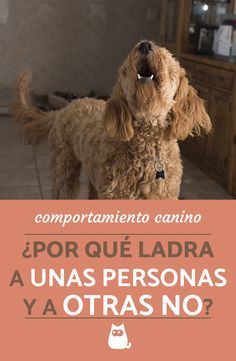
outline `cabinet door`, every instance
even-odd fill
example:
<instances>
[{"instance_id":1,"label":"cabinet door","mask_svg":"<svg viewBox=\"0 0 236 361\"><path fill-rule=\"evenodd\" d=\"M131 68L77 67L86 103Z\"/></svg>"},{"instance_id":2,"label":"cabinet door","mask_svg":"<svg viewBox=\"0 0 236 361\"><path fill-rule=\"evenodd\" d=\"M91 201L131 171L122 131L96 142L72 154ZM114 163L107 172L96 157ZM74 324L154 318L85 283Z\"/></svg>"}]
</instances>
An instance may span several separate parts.
<instances>
[{"instance_id":1,"label":"cabinet door","mask_svg":"<svg viewBox=\"0 0 236 361\"><path fill-rule=\"evenodd\" d=\"M236 145L235 143L234 148L233 159L235 160L233 166L232 184L232 194L235 199L236 197Z\"/></svg>"},{"instance_id":2,"label":"cabinet door","mask_svg":"<svg viewBox=\"0 0 236 361\"><path fill-rule=\"evenodd\" d=\"M191 153L192 157L201 162L202 162L203 158L204 156L205 158L207 148L208 136L204 135L200 136L194 137L188 137L186 141L184 143L190 153ZM199 96L203 99L204 99L206 106L207 109L209 109L210 97L210 88L199 83L193 80L193 84L194 88L198 91Z\"/></svg>"},{"instance_id":3,"label":"cabinet door","mask_svg":"<svg viewBox=\"0 0 236 361\"><path fill-rule=\"evenodd\" d=\"M183 8L183 1L177 0L162 0L161 7L161 41L162 45L169 49L172 53L176 54L180 51L181 33L181 23Z\"/></svg>"},{"instance_id":4,"label":"cabinet door","mask_svg":"<svg viewBox=\"0 0 236 361\"><path fill-rule=\"evenodd\" d=\"M211 110L210 114L213 126L213 134L209 138L207 149L207 158L209 161L209 166L214 169L218 176L219 181L226 186L228 170L228 158L230 142L231 117L230 108L230 94L228 93L212 89L210 103L211 101Z\"/></svg>"}]
</instances>

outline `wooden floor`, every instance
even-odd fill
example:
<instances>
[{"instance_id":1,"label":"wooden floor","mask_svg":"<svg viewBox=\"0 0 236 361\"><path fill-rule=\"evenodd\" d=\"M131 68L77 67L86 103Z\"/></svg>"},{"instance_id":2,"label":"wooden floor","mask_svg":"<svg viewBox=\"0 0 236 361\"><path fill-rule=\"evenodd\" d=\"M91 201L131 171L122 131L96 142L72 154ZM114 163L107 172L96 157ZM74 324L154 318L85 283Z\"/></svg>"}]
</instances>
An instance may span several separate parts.
<instances>
[{"instance_id":1,"label":"wooden floor","mask_svg":"<svg viewBox=\"0 0 236 361\"><path fill-rule=\"evenodd\" d=\"M13 122L9 116L0 116L0 199L50 199L51 190L50 171L48 150L46 144L34 148L30 146L25 146L19 134L17 127ZM180 199L229 199L231 198L222 187L187 160L184 158L184 174L182 183ZM88 181L83 173L81 181L81 190L80 199L87 199L88 195Z\"/></svg>"}]
</instances>

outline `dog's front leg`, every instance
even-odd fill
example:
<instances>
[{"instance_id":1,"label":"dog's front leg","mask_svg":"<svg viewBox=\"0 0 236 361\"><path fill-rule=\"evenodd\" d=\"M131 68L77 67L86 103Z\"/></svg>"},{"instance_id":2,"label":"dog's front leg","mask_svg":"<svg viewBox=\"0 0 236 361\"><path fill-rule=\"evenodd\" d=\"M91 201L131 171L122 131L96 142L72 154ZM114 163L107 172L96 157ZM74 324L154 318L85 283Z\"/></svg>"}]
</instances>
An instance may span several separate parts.
<instances>
[{"instance_id":1,"label":"dog's front leg","mask_svg":"<svg viewBox=\"0 0 236 361\"><path fill-rule=\"evenodd\" d=\"M135 178L131 172L125 172L125 170L117 169L112 168L112 166L102 168L106 170L99 175L98 180L96 184L96 187L98 195L98 199L105 200L129 200L138 199L139 192Z\"/></svg>"},{"instance_id":2,"label":"dog's front leg","mask_svg":"<svg viewBox=\"0 0 236 361\"><path fill-rule=\"evenodd\" d=\"M125 189L120 189L117 187L116 189L111 192L112 191L105 191L98 193L98 199L105 200L131 200L138 199L138 198L131 190Z\"/></svg>"}]
</instances>

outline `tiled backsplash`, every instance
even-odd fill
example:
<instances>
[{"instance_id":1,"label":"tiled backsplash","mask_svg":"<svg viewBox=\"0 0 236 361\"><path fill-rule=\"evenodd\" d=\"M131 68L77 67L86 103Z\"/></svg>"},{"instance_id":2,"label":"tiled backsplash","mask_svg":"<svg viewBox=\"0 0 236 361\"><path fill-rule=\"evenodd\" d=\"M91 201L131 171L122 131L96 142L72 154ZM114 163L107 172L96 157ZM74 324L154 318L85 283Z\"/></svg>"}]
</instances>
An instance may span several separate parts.
<instances>
[{"instance_id":1,"label":"tiled backsplash","mask_svg":"<svg viewBox=\"0 0 236 361\"><path fill-rule=\"evenodd\" d=\"M160 1L149 0L145 1L131 0L89 0L85 1L75 0L0 0L0 8L4 11L0 23L0 87L11 88L18 73L25 69L32 69L34 76L34 90L40 93L45 93L57 90L63 90L87 92L92 89L99 94L105 94L110 92L115 79L117 69L133 45L142 38L149 38L158 41L159 37L159 31Z\"/></svg>"}]
</instances>

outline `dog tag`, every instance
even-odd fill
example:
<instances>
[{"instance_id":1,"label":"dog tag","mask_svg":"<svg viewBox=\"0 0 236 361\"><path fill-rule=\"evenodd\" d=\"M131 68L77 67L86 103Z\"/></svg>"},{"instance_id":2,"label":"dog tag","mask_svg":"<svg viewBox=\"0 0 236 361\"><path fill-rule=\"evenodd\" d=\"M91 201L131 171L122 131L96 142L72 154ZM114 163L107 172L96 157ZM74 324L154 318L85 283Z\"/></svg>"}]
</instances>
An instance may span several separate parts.
<instances>
[{"instance_id":1,"label":"dog tag","mask_svg":"<svg viewBox=\"0 0 236 361\"><path fill-rule=\"evenodd\" d=\"M158 179L160 178L165 179L166 174L165 173L165 167L163 162L158 158L156 158L156 163L155 167L156 173L155 178Z\"/></svg>"},{"instance_id":2,"label":"dog tag","mask_svg":"<svg viewBox=\"0 0 236 361\"><path fill-rule=\"evenodd\" d=\"M163 178L161 179L165 179L165 173L164 169L160 170L157 170L156 173L156 179Z\"/></svg>"}]
</instances>

